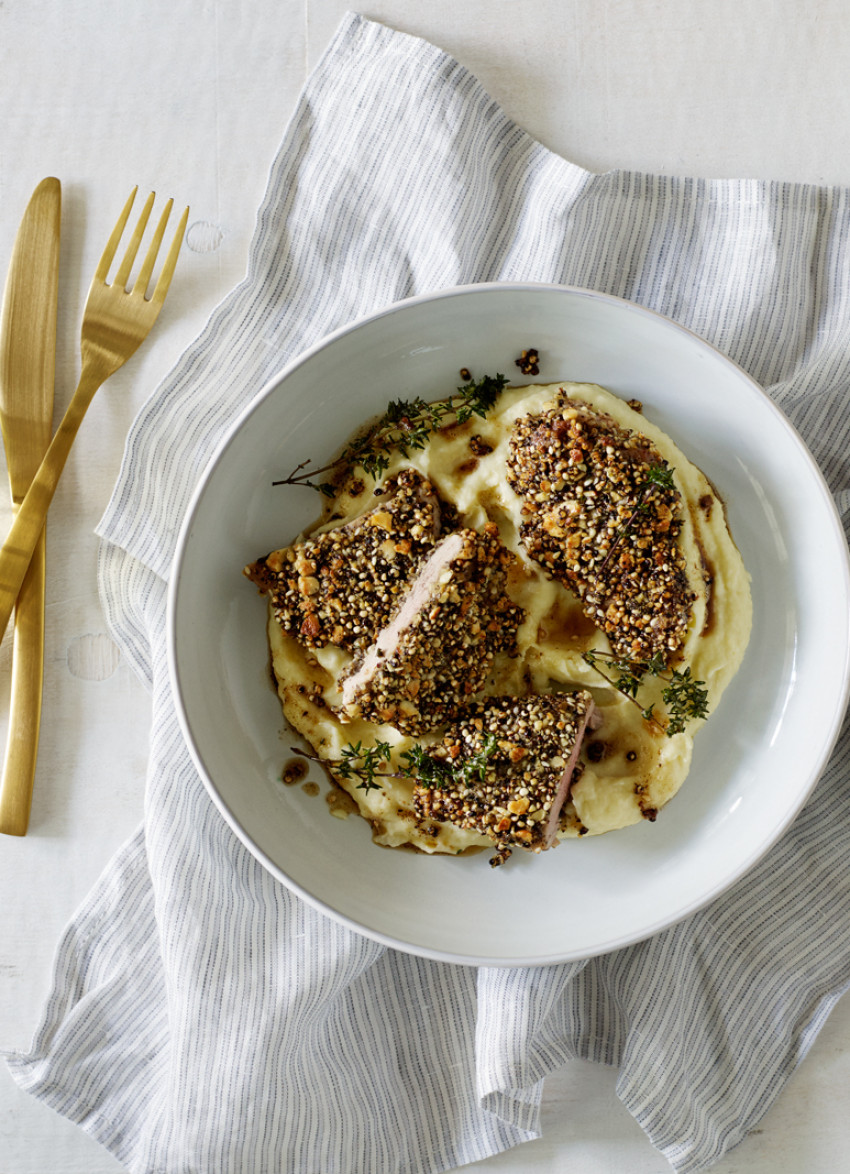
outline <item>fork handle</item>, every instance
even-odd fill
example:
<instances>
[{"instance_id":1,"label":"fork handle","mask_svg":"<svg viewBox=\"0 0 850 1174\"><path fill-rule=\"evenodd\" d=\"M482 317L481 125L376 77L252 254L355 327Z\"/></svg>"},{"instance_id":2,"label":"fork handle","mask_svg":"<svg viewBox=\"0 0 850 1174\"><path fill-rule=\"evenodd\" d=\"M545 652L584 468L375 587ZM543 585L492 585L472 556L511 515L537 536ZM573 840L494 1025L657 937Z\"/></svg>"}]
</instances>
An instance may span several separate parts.
<instances>
[{"instance_id":1,"label":"fork handle","mask_svg":"<svg viewBox=\"0 0 850 1174\"><path fill-rule=\"evenodd\" d=\"M15 611L14 648L9 726L0 795L0 833L19 836L26 835L29 821L39 739L44 655L45 534L42 530L18 597Z\"/></svg>"},{"instance_id":2,"label":"fork handle","mask_svg":"<svg viewBox=\"0 0 850 1174\"><path fill-rule=\"evenodd\" d=\"M21 503L0 554L0 641L5 633L19 592L44 525L48 509L75 437L94 394L110 373L98 362L84 362L79 383L63 418Z\"/></svg>"}]
</instances>

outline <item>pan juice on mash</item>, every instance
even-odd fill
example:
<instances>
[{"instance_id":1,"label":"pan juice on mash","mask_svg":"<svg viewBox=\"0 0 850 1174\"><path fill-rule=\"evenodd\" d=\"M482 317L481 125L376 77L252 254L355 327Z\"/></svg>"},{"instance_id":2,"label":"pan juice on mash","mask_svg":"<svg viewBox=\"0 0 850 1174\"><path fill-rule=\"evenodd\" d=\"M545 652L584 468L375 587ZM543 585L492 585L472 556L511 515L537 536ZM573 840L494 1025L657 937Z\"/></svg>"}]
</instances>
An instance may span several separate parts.
<instances>
[{"instance_id":1,"label":"pan juice on mash","mask_svg":"<svg viewBox=\"0 0 850 1174\"><path fill-rule=\"evenodd\" d=\"M269 600L268 638L283 714L371 827L377 844L451 854L490 848L492 864L501 864L515 848L539 853L566 838L603 833L654 818L682 785L690 766L694 736L709 717L743 658L751 627L750 581L727 526L724 506L707 479L642 411L597 385L566 383L512 387L501 376L468 383L446 401L391 404L383 418L358 435L331 466L331 482L319 485L299 468L285 483L320 487L328 504L314 527L244 569Z\"/></svg>"}]
</instances>

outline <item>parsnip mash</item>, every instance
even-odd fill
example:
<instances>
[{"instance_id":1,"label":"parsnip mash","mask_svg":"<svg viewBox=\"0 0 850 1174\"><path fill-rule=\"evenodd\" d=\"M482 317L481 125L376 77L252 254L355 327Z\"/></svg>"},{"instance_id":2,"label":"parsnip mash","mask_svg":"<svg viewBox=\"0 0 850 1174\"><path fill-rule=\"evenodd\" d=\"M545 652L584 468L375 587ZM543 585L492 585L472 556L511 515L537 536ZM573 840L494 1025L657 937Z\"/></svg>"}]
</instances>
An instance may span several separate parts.
<instances>
[{"instance_id":1,"label":"parsnip mash","mask_svg":"<svg viewBox=\"0 0 850 1174\"><path fill-rule=\"evenodd\" d=\"M516 653L496 650L479 694L520 696L580 689L590 691L601 723L586 733L580 755L581 771L562 810L559 838L599 834L654 817L682 786L690 767L693 739L705 720L696 718L672 736L644 715L652 704L663 715L662 678L644 677L637 700L624 695L600 671L608 661L586 662L584 652L612 653L609 640L584 611L577 597L530 556L521 538L524 500L510 486L507 473L512 430L521 417L542 413L553 406L587 405L610 416L622 428L638 434L659 452L671 471L684 503L677 538L692 604L675 665L706 685L710 715L742 660L749 636L752 610L748 575L728 530L724 506L707 479L651 420L603 388L588 384L562 383L505 389L488 416L441 429L420 451L393 457L381 483L412 466L430 482L441 502L457 511L457 527L480 531L495 522L501 542L515 557L507 572L506 593L524 616L516 634ZM434 747L442 735L403 736L392 724L377 725L340 711L342 680L357 653L332 644L313 648L283 631L270 610L268 632L279 695L286 718L323 761L339 761L346 746L388 743L393 753L387 772L415 745ZM428 853L457 853L467 849L493 847L493 839L451 824L424 820L414 812L412 779L380 778L380 787L358 788L356 780L337 780L354 800L361 815L371 823L375 842L388 846L410 845ZM376 507L375 482L357 469L310 533L310 537L346 525ZM294 536L281 535L282 542L295 542Z\"/></svg>"}]
</instances>

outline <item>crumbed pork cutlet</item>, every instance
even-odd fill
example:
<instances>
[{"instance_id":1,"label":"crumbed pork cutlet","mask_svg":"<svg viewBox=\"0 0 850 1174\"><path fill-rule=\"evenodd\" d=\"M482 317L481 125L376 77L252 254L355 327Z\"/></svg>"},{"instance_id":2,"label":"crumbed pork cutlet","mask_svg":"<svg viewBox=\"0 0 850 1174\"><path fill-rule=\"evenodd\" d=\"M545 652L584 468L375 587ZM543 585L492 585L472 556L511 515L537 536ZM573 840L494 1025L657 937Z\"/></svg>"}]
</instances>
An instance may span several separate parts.
<instances>
[{"instance_id":1,"label":"crumbed pork cutlet","mask_svg":"<svg viewBox=\"0 0 850 1174\"><path fill-rule=\"evenodd\" d=\"M395 610L403 590L436 543L441 527L441 508L431 483L414 469L406 469L387 482L380 505L346 525L269 554L244 568L244 574L269 596L274 614L283 631L308 647L321 648L331 643L356 654L369 646Z\"/></svg>"},{"instance_id":2,"label":"crumbed pork cutlet","mask_svg":"<svg viewBox=\"0 0 850 1174\"><path fill-rule=\"evenodd\" d=\"M632 662L646 662L659 654L667 665L678 659L689 625L694 596L688 581L679 540L683 514L682 498L675 486L655 482L653 472L668 471L663 457L646 438L619 425L608 414L560 395L551 409L519 418L513 429L507 463L508 483L523 500L520 538L530 556L579 597L585 614L607 635L614 653Z\"/></svg>"},{"instance_id":3,"label":"crumbed pork cutlet","mask_svg":"<svg viewBox=\"0 0 850 1174\"><path fill-rule=\"evenodd\" d=\"M447 822L491 837L501 850L493 862L501 863L512 845L537 852L547 849L555 842L561 810L581 769L578 759L585 731L600 724L590 693L583 691L530 695L525 697L495 696L467 704L430 756L452 770L451 783L440 775L436 784L418 782L414 789L414 811L419 819ZM464 764L477 758L482 768L464 771Z\"/></svg>"},{"instance_id":4,"label":"crumbed pork cutlet","mask_svg":"<svg viewBox=\"0 0 850 1174\"><path fill-rule=\"evenodd\" d=\"M374 644L354 663L340 682L342 698L340 716L394 725L402 733L417 735L431 731L452 718L462 704L483 687L496 652L516 655L516 631L525 614L505 593L507 570L515 558L501 543L497 526L489 522L481 533L467 528L444 537L421 567L389 624L380 631Z\"/></svg>"}]
</instances>

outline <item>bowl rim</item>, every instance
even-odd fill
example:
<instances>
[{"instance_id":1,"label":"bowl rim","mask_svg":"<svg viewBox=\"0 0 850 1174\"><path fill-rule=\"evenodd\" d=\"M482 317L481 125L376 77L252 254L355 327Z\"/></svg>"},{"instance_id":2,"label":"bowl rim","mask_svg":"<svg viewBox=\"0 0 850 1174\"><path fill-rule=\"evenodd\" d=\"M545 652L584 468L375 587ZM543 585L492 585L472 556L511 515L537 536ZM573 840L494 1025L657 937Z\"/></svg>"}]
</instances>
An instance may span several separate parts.
<instances>
[{"instance_id":1,"label":"bowl rim","mask_svg":"<svg viewBox=\"0 0 850 1174\"><path fill-rule=\"evenodd\" d=\"M363 327L422 304L473 294L553 293L616 305L619 309L658 320L710 354L750 388L791 435L813 475L842 558L842 594L850 602L850 553L837 506L821 469L799 432L761 385L714 344L663 313L619 296L584 287L545 282L493 281L452 286L404 298L345 323L326 334L284 364L239 411L214 448L192 492L179 530L167 583L166 635L168 675L181 733L195 767L213 804L242 844L271 875L315 909L349 929L387 947L435 961L463 965L506 967L535 967L599 956L646 940L684 920L717 899L752 870L788 830L811 795L835 748L850 698L850 626L845 635L841 681L826 727L828 734L821 741L793 803L768 837L718 882L671 915L667 914L629 935L620 935L589 950L532 956L525 958L470 955L405 942L340 912L289 876L252 839L209 776L188 718L177 663L176 615L182 564L200 502L216 466L248 418L293 374L322 350Z\"/></svg>"}]
</instances>

